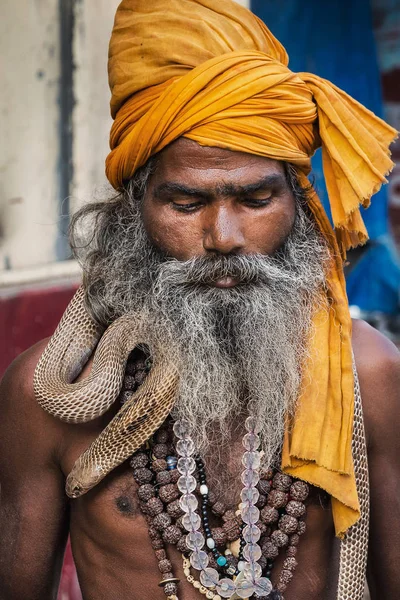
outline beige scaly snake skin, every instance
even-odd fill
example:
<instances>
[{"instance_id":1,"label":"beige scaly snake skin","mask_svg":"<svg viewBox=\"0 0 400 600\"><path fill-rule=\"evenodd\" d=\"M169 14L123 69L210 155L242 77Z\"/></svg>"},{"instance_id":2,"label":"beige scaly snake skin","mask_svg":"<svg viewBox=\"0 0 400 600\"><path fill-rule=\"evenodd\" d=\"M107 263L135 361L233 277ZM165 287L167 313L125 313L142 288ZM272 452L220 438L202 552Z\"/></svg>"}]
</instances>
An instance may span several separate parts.
<instances>
[{"instance_id":1,"label":"beige scaly snake skin","mask_svg":"<svg viewBox=\"0 0 400 600\"><path fill-rule=\"evenodd\" d=\"M366 571L368 549L370 496L367 451L360 390L358 378L355 366L353 366L355 399L354 406L354 419L352 445L352 449L357 489L360 504L361 516L358 522L349 529L341 543L337 600L362 600L364 596L364 590Z\"/></svg>"},{"instance_id":2,"label":"beige scaly snake skin","mask_svg":"<svg viewBox=\"0 0 400 600\"><path fill-rule=\"evenodd\" d=\"M84 307L84 289L79 287L37 365L34 376L34 389L37 400L43 409L64 421L76 423L90 421L105 413L118 397L123 380L127 358L135 346L148 343L132 316L128 315L119 318L105 331L94 323ZM101 434L76 462L71 473L67 478L66 491L69 496L78 497L91 489L113 469L124 461L144 443L165 420L174 405L178 384L178 374L174 365L162 354L150 347L153 361L152 369L145 382L116 415ZM86 379L72 383L97 345L91 372Z\"/></svg>"}]
</instances>

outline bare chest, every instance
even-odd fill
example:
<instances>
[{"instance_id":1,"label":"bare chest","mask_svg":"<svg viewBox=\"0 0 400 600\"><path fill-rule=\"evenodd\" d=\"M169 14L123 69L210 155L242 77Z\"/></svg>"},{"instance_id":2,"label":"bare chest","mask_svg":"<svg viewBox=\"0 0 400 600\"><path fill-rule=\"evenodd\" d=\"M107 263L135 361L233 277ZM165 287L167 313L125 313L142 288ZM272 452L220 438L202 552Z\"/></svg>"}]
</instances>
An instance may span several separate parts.
<instances>
[{"instance_id":1,"label":"bare chest","mask_svg":"<svg viewBox=\"0 0 400 600\"><path fill-rule=\"evenodd\" d=\"M79 499L71 502L71 540L84 600L100 600L104 598L145 600L166 598L158 584L162 578L149 534L148 523L141 510L137 492L137 486L129 466L123 464L95 489ZM334 536L330 502L313 489L307 502L306 533L301 537L296 558L298 566L285 594L285 600L330 600L335 598L335 581L337 574L337 549ZM183 573L182 555L173 545L167 544L166 551L173 568L174 576L180 579L178 594L179 600L194 600L203 596L189 583ZM285 557L283 553L275 562L272 574L273 584L278 579Z\"/></svg>"}]
</instances>

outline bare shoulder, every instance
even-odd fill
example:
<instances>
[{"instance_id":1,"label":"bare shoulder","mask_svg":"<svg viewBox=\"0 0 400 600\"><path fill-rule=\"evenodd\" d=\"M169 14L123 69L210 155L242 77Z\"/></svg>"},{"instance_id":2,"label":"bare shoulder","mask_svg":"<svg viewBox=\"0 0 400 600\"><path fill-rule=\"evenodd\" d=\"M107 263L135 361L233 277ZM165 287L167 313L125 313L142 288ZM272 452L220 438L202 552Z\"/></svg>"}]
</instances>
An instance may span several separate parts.
<instances>
[{"instance_id":1,"label":"bare shoulder","mask_svg":"<svg viewBox=\"0 0 400 600\"><path fill-rule=\"evenodd\" d=\"M48 340L44 339L33 346L18 356L10 365L1 381L0 387L1 393L1 401L3 405L10 403L10 397L12 396L14 401L17 400L19 407L21 402L29 404L34 398L33 383L34 372L38 361L44 350L47 344ZM29 408L26 404L23 408Z\"/></svg>"},{"instance_id":2,"label":"bare shoulder","mask_svg":"<svg viewBox=\"0 0 400 600\"><path fill-rule=\"evenodd\" d=\"M26 450L31 446L38 452L43 451L52 452L56 445L55 438L59 436L59 427L57 421L42 410L35 398L33 387L33 376L38 361L49 340L44 339L23 353L10 365L3 378L0 385L0 408L2 416L0 428L2 443L14 447L21 444L21 438ZM42 435L45 430L47 435Z\"/></svg>"},{"instance_id":3,"label":"bare shoulder","mask_svg":"<svg viewBox=\"0 0 400 600\"><path fill-rule=\"evenodd\" d=\"M352 341L354 354L360 383L366 429L369 445L382 444L385 439L387 443L392 435L397 437L400 425L400 353L394 344L382 334L363 321L354 320Z\"/></svg>"}]
</instances>

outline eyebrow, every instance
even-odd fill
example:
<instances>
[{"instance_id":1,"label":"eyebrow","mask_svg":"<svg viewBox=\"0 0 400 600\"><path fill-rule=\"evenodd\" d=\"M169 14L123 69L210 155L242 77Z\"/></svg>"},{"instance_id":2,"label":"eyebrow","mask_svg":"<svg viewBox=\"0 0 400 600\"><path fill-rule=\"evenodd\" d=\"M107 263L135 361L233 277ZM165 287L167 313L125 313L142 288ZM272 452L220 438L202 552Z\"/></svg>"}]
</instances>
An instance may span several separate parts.
<instances>
[{"instance_id":1,"label":"eyebrow","mask_svg":"<svg viewBox=\"0 0 400 600\"><path fill-rule=\"evenodd\" d=\"M279 173L275 173L264 177L257 181L246 185L220 184L216 185L215 190L211 191L192 187L176 182L164 182L154 189L153 194L155 198L161 199L166 196L177 195L198 198L208 201L218 195L240 197L246 197L257 192L275 187L287 187L287 181L284 175Z\"/></svg>"}]
</instances>

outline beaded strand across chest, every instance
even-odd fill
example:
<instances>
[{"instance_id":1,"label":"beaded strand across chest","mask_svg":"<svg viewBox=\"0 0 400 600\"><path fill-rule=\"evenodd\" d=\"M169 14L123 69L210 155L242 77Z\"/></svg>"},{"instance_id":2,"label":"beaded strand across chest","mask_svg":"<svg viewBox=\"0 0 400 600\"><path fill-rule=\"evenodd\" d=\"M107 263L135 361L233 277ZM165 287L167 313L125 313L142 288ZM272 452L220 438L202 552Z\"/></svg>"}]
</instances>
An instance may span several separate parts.
<instances>
[{"instance_id":1,"label":"beaded strand across chest","mask_svg":"<svg viewBox=\"0 0 400 600\"><path fill-rule=\"evenodd\" d=\"M177 444L172 444L172 422L168 423L155 434L154 438L145 450L135 453L131 460L134 478L139 485L138 492L140 507L148 522L149 533L162 577L160 584L169 600L177 600L179 578L173 574L171 562L167 558L165 545L174 544L183 555L183 571L188 581L208 598L216 600L223 598L259 598L271 600L281 600L297 565L296 556L299 537L305 530L304 518L306 510L304 502L309 492L307 484L293 479L285 474L260 467L259 439L254 427L253 419L249 417L246 422L247 432L243 439L244 444L241 502L237 511L227 510L207 485L204 463L195 452L195 447L185 423L176 422L173 426ZM287 554L276 586L273 590L270 579L274 561L280 552L285 549ZM222 520L221 527L210 527L210 516ZM199 572L199 580L190 572Z\"/></svg>"}]
</instances>

